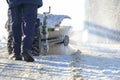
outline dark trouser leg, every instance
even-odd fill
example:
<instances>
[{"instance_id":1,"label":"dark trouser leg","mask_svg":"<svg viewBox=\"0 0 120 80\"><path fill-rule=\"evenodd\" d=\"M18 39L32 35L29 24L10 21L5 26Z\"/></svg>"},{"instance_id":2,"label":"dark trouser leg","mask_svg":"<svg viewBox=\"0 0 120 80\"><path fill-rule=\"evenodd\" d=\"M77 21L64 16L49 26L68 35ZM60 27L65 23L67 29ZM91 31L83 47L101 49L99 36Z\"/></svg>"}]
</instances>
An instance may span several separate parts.
<instances>
[{"instance_id":1,"label":"dark trouser leg","mask_svg":"<svg viewBox=\"0 0 120 80\"><path fill-rule=\"evenodd\" d=\"M21 50L21 40L22 34L21 23L22 21L21 14L22 16L21 11L21 7L19 6L15 6L17 7L13 7L9 10L11 10L10 23L12 27L13 37L14 41L13 46L13 52L15 56L20 56Z\"/></svg>"},{"instance_id":2,"label":"dark trouser leg","mask_svg":"<svg viewBox=\"0 0 120 80\"><path fill-rule=\"evenodd\" d=\"M29 4L25 4L23 10L23 18L24 22L23 20L24 24L23 30L24 32L23 46L23 50L22 54L24 58L25 61L29 62L33 62L34 60L34 59L31 54L31 51L30 51L32 48L33 35L34 35L35 24L37 17L37 6L35 5Z\"/></svg>"},{"instance_id":3,"label":"dark trouser leg","mask_svg":"<svg viewBox=\"0 0 120 80\"><path fill-rule=\"evenodd\" d=\"M36 5L28 4L26 5L24 5L23 13L24 23L24 36L25 36L23 40L23 48L26 49L31 50L32 46L33 36L34 34L35 24L37 17L37 6Z\"/></svg>"}]
</instances>

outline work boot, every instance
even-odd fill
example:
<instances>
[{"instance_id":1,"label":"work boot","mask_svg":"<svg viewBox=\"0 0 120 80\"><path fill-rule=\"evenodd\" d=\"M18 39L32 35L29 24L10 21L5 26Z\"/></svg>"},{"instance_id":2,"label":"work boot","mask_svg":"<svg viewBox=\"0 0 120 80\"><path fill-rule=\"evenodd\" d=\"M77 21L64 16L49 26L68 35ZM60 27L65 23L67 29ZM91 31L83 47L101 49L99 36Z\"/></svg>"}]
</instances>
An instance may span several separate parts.
<instances>
[{"instance_id":1,"label":"work boot","mask_svg":"<svg viewBox=\"0 0 120 80\"><path fill-rule=\"evenodd\" d=\"M20 55L16 55L13 53L9 55L9 59L14 60L22 60L22 56Z\"/></svg>"},{"instance_id":2,"label":"work boot","mask_svg":"<svg viewBox=\"0 0 120 80\"><path fill-rule=\"evenodd\" d=\"M30 50L24 49L22 53L22 57L23 56L25 61L28 62L33 62L34 60L34 59L32 55Z\"/></svg>"}]
</instances>

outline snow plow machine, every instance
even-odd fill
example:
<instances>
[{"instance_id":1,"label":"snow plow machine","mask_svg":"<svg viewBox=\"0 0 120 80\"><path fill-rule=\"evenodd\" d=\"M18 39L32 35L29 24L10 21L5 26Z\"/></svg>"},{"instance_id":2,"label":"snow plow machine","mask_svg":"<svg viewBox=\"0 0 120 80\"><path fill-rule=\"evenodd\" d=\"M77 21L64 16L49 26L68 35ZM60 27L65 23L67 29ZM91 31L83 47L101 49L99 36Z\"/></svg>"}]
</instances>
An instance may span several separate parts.
<instances>
[{"instance_id":1,"label":"snow plow machine","mask_svg":"<svg viewBox=\"0 0 120 80\"><path fill-rule=\"evenodd\" d=\"M62 45L62 47L65 46L63 47L67 47L69 43L69 36L68 34L71 28L71 26L67 26L63 25L61 27L61 23L62 23L64 19L70 19L68 20L72 19L68 16L64 15L58 15L50 14L50 6L49 8L49 12L45 12L42 14L38 14L38 16L36 22L35 29L35 33L33 39L32 50L31 50L33 55L35 56L39 56L40 54L44 55L51 54L56 54L57 52L56 47ZM7 45L8 53L11 54L13 49L13 40L12 31L9 21L9 19L6 23L5 28L6 28L8 32L8 36Z\"/></svg>"}]
</instances>

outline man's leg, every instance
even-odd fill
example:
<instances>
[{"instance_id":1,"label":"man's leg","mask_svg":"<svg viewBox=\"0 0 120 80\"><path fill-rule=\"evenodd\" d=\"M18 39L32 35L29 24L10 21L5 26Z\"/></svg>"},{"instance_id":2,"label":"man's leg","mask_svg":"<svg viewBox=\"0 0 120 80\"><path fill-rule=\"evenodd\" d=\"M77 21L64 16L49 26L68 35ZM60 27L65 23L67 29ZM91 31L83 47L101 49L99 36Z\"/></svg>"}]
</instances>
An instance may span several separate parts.
<instances>
[{"instance_id":1,"label":"man's leg","mask_svg":"<svg viewBox=\"0 0 120 80\"><path fill-rule=\"evenodd\" d=\"M37 6L35 5L29 4L25 4L23 10L23 18L24 22L23 20L24 24L24 31L23 29L24 33L23 46L23 53L22 53L25 60L29 62L30 61L31 62L35 60L32 58L31 51L30 51L32 48L33 35L34 35L35 24L37 17Z\"/></svg>"},{"instance_id":2,"label":"man's leg","mask_svg":"<svg viewBox=\"0 0 120 80\"><path fill-rule=\"evenodd\" d=\"M31 50L32 46L33 34L34 36L35 23L37 19L37 6L36 5L28 4L29 5L24 5L23 13L24 23L25 21L24 26L24 37L25 35L23 42L23 48L30 50Z\"/></svg>"},{"instance_id":3,"label":"man's leg","mask_svg":"<svg viewBox=\"0 0 120 80\"><path fill-rule=\"evenodd\" d=\"M17 7L10 8L11 12L10 21L11 27L12 25L13 39L14 39L13 46L13 57L15 57L15 60L22 60L22 58L20 54L21 52L21 38L22 34L21 23L22 21L21 14L22 16L21 11L21 6L17 6Z\"/></svg>"}]
</instances>

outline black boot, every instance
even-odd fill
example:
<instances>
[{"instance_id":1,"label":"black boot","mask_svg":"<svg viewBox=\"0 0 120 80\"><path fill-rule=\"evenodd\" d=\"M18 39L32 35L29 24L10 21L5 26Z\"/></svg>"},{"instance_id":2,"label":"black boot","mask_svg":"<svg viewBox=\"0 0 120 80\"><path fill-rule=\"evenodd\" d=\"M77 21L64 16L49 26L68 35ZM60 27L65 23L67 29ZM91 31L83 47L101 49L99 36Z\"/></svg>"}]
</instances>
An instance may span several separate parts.
<instances>
[{"instance_id":1,"label":"black boot","mask_svg":"<svg viewBox=\"0 0 120 80\"><path fill-rule=\"evenodd\" d=\"M29 62L33 62L34 60L34 59L32 55L30 50L24 49L23 48L22 56L23 56L25 61Z\"/></svg>"},{"instance_id":2,"label":"black boot","mask_svg":"<svg viewBox=\"0 0 120 80\"><path fill-rule=\"evenodd\" d=\"M22 60L22 56L20 55L16 55L13 53L9 55L9 59L14 60Z\"/></svg>"}]
</instances>

